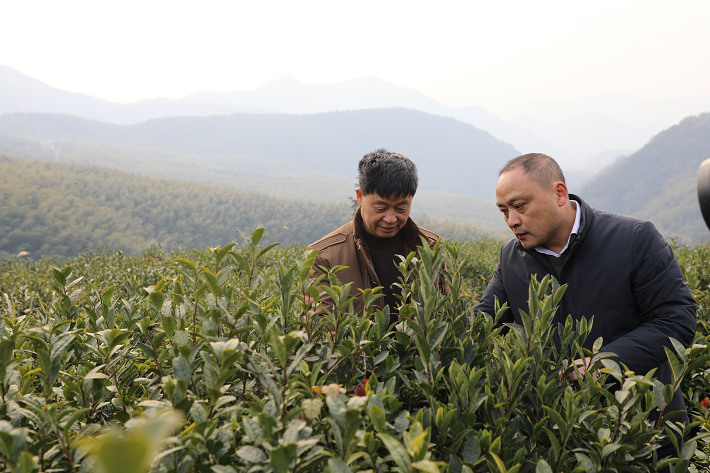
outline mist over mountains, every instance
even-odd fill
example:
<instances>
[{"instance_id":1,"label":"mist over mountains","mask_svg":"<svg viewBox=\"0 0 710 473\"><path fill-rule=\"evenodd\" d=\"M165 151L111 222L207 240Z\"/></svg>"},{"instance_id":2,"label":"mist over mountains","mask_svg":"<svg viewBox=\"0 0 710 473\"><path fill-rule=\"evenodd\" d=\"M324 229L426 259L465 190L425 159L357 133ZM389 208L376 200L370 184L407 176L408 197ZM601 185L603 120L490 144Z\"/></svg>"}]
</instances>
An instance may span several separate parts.
<instances>
[{"instance_id":1,"label":"mist over mountains","mask_svg":"<svg viewBox=\"0 0 710 473\"><path fill-rule=\"evenodd\" d=\"M269 111L258 107L238 106L231 104L220 104L204 103L197 107L189 101L185 102L165 99L151 99L128 104L119 104L79 93L64 91L47 85L38 80L24 75L12 68L0 65L0 114L20 112L25 113L55 113L120 124L138 123L151 118L170 116L182 116L245 113L263 113Z\"/></svg>"},{"instance_id":2,"label":"mist over mountains","mask_svg":"<svg viewBox=\"0 0 710 473\"><path fill-rule=\"evenodd\" d=\"M0 113L51 113L64 114L116 124L133 124L156 118L182 116L230 115L236 113L271 113L312 114L333 111L400 107L409 108L437 115L453 117L488 131L504 141L511 143L519 143L524 148L551 148L552 144L517 126L506 122L479 107L467 107L455 108L448 107L415 90L396 86L377 78L361 78L334 85L303 84L288 76L268 82L253 90L224 92L200 92L175 100L160 98L144 100L128 104L119 104L81 94L59 90L28 77L9 67L0 65Z\"/></svg>"},{"instance_id":3,"label":"mist over mountains","mask_svg":"<svg viewBox=\"0 0 710 473\"><path fill-rule=\"evenodd\" d=\"M158 98L127 104L119 104L80 94L62 91L30 78L7 66L0 66L0 114L17 112L66 114L116 124L133 124L155 118L182 116L230 115L236 113L265 113L313 114L336 111L399 107L422 111L430 114L454 118L489 132L498 139L510 144L521 152L543 152L556 158L569 173L572 183L581 184L608 163L596 157L611 153L629 154L644 145L655 133L677 122L685 116L710 109L710 97L703 101L697 98L657 100L620 96L604 96L562 100L539 99L509 110L505 120L477 106L449 107L416 90L396 86L380 79L368 77L332 85L304 84L288 76L264 84L256 89L225 92L200 92L175 100ZM633 113L628 110L642 110L644 113ZM665 114L653 113L663 109Z\"/></svg>"}]
</instances>

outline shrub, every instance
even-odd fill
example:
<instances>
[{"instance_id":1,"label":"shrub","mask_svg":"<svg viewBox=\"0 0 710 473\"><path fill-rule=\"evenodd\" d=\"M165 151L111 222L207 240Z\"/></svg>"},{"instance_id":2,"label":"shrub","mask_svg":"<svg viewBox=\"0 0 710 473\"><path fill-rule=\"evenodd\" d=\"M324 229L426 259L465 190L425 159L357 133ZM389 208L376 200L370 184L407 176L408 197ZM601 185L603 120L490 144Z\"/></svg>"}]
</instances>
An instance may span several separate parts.
<instances>
[{"instance_id":1,"label":"shrub","mask_svg":"<svg viewBox=\"0 0 710 473\"><path fill-rule=\"evenodd\" d=\"M259 246L264 229L257 229L243 244L167 254L154 247L139 259L103 250L85 253L65 263L4 261L0 285L4 292L0 330L0 464L4 471L152 471L167 472L300 471L554 472L653 471L667 464L704 469L708 418L707 288L701 250L679 249L679 259L700 306L699 332L691 349L676 343L668 355L674 371L674 386L663 386L649 373L633 373L615 363L612 354L582 348L593 321L571 319L555 327L549 322L566 288L552 279L531 280L529 307L520 326L497 327L496 321L508 307L499 307L496 314L473 313L472 308L494 267L497 243L461 244L451 241L410 254L399 264L400 325L390 324L389 310L377 311L373 302L382 296L378 290L364 291L365 312L352 313L353 287L337 282L338 267L327 274L330 287L308 277L316 256L299 246L282 249ZM665 408L674 388L683 385L694 422L688 427L676 424ZM563 375L575 369L571 359L590 356L602 371L597 381L588 373L574 386ZM654 451L666 437L677 446L678 456L657 465ZM453 290L445 297L431 283L443 271ZM332 309L318 316L315 302L326 292L335 302ZM552 342L555 332L561 340L559 348Z\"/></svg>"}]
</instances>

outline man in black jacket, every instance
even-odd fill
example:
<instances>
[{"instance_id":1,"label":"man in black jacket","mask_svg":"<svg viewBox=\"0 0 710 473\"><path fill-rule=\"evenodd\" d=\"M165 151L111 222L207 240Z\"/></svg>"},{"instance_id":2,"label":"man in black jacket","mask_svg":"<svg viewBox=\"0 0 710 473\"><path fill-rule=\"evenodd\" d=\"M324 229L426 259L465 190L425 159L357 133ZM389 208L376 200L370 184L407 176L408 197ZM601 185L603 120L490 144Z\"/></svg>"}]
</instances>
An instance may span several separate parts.
<instances>
[{"instance_id":1,"label":"man in black jacket","mask_svg":"<svg viewBox=\"0 0 710 473\"><path fill-rule=\"evenodd\" d=\"M616 353L615 361L642 375L654 368L658 368L656 375L664 384L671 384L672 375L663 346L672 348L671 337L688 346L694 338L696 321L696 306L671 249L652 223L591 208L581 198L568 193L562 172L554 160L543 154L527 154L510 160L500 172L496 192L497 205L516 238L502 244L498 266L481 300L473 309L493 314L496 296L502 305L506 301L510 307L501 321L522 324L518 309L527 310L530 278L535 274L540 281L547 273L555 276L560 283L569 285L552 322L556 326L570 314L575 320L594 317L593 329L586 342L589 349L598 337L603 337L603 351ZM666 412L686 410L681 392L677 390ZM582 372L590 365L588 360L577 360ZM673 421L688 421L686 413Z\"/></svg>"}]
</instances>

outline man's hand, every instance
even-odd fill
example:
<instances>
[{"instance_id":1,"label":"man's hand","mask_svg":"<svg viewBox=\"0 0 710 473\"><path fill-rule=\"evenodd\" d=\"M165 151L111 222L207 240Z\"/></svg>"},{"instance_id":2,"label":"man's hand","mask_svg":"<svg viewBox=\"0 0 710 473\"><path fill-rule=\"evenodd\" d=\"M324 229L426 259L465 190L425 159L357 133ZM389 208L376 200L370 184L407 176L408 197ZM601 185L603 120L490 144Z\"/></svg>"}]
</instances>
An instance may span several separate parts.
<instances>
[{"instance_id":1,"label":"man's hand","mask_svg":"<svg viewBox=\"0 0 710 473\"><path fill-rule=\"evenodd\" d=\"M579 375L583 378L587 371L591 371L592 367L592 360L589 356L584 359L585 360L579 359L574 360L574 364L577 365L577 369L569 373L566 378L569 382L579 385L579 380L577 374L578 369ZM592 375L595 382L600 376L599 370L594 370ZM560 370L560 378L562 378L564 372Z\"/></svg>"}]
</instances>

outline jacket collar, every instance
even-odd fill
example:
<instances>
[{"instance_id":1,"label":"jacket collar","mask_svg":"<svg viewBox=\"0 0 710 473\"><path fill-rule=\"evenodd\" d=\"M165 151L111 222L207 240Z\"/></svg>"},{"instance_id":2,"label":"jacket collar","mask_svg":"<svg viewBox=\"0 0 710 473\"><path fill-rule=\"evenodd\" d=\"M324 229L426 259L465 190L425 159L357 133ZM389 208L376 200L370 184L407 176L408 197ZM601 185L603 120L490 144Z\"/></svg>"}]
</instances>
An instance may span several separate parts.
<instances>
[{"instance_id":1,"label":"jacket collar","mask_svg":"<svg viewBox=\"0 0 710 473\"><path fill-rule=\"evenodd\" d=\"M582 211L581 218L580 226L578 231L576 240L580 243L584 240L592 227L594 220L594 212L592 208L582 199L578 196L573 194L569 194L569 198L579 202Z\"/></svg>"}]
</instances>

